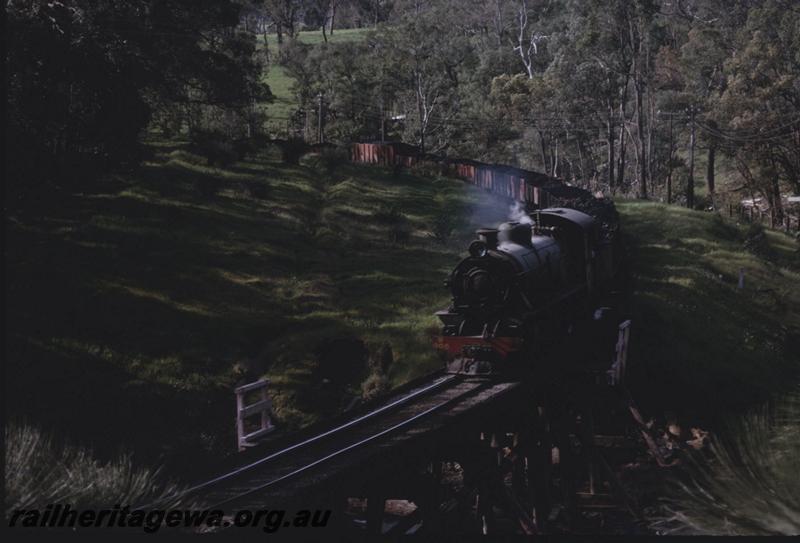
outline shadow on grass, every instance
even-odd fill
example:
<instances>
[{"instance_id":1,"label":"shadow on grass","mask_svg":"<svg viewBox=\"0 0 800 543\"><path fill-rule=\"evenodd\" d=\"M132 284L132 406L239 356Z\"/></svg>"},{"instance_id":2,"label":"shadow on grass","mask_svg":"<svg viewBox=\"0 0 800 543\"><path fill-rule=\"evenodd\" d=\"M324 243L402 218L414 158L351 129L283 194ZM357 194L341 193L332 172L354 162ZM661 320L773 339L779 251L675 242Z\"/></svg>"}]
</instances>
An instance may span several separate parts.
<instances>
[{"instance_id":1,"label":"shadow on grass","mask_svg":"<svg viewBox=\"0 0 800 543\"><path fill-rule=\"evenodd\" d=\"M620 206L627 243L634 266L634 327L631 349L632 371L643 388L637 396L654 408L667 405L695 420L719 419L733 412L741 412L780 391L799 370L797 354L800 343L800 315L797 311L799 301L792 270L783 270L771 262L747 252L743 246L744 234L741 228L712 215L659 205L642 203L627 203ZM738 289L738 269L745 270L745 289ZM777 299L769 294L778 290L786 295Z\"/></svg>"},{"instance_id":2,"label":"shadow on grass","mask_svg":"<svg viewBox=\"0 0 800 543\"><path fill-rule=\"evenodd\" d=\"M332 338L356 336L371 346L390 342L396 363L388 370L395 384L439 366L428 337L434 312L446 305L450 296L441 283L473 235L474 216L493 217L492 224L505 220L507 205L455 180L428 181L411 175L343 166L333 183L311 167L288 167L256 156L225 170L209 168L185 149L165 147L159 158L131 175L117 176L107 185L29 202L30 207L11 214L8 231L9 374L13 384L7 398L9 414L77 439L109 457L123 447L134 451L137 462L163 461L178 472L234 450L234 409L232 388L242 376L237 366L246 365L252 378L266 374L272 379L277 411L283 425L298 426L335 413L359 390L361 376L333 391L322 388L316 370L315 346ZM386 227L374 221L380 203L388 202L403 210L413 231L404 243L388 242ZM430 226L444 204L464 218L449 244L431 241Z\"/></svg>"}]
</instances>

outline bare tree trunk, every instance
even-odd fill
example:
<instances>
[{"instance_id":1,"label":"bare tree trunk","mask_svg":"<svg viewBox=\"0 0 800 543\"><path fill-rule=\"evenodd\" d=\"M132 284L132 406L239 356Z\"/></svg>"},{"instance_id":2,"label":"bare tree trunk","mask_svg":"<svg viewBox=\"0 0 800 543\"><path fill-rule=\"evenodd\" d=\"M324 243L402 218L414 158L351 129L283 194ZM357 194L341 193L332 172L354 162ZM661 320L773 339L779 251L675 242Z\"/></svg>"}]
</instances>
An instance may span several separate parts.
<instances>
[{"instance_id":1,"label":"bare tree trunk","mask_svg":"<svg viewBox=\"0 0 800 543\"><path fill-rule=\"evenodd\" d=\"M502 46L502 17L501 0L495 0L495 25L497 41L497 45L498 47Z\"/></svg>"},{"instance_id":2,"label":"bare tree trunk","mask_svg":"<svg viewBox=\"0 0 800 543\"><path fill-rule=\"evenodd\" d=\"M617 186L621 187L623 185L625 172L626 160L626 140L625 136L626 128L625 106L627 101L628 88L631 75L629 71L633 69L631 64L622 89L619 112L620 110L620 149L617 173Z\"/></svg>"},{"instance_id":3,"label":"bare tree trunk","mask_svg":"<svg viewBox=\"0 0 800 543\"><path fill-rule=\"evenodd\" d=\"M417 96L417 102L420 127L419 145L421 154L425 154L425 139L427 123L427 117L426 96L422 87L421 75L418 72L416 76L417 90L416 88Z\"/></svg>"},{"instance_id":4,"label":"bare tree trunk","mask_svg":"<svg viewBox=\"0 0 800 543\"><path fill-rule=\"evenodd\" d=\"M655 190L654 174L658 172L653 170L657 168L656 151L653 144L654 125L656 117L655 106L655 102L652 89L648 89L647 95L648 97L648 111L647 138L648 170L647 172L648 180L651 184L651 190Z\"/></svg>"},{"instance_id":5,"label":"bare tree trunk","mask_svg":"<svg viewBox=\"0 0 800 543\"><path fill-rule=\"evenodd\" d=\"M708 189L712 202L712 206L714 206L715 185L715 165L716 145L712 142L710 145L708 152L708 159L706 179Z\"/></svg>"},{"instance_id":6,"label":"bare tree trunk","mask_svg":"<svg viewBox=\"0 0 800 543\"><path fill-rule=\"evenodd\" d=\"M639 182L639 194L640 198L647 199L646 158L644 155L644 145L643 134L644 130L643 99L642 54L643 40L643 34L641 26L641 20L639 20L639 30L638 35L634 28L633 20L629 18L629 30L631 47L634 51L634 57L632 63L634 86L636 95L635 100L635 111L637 126L636 140L633 141L635 148Z\"/></svg>"},{"instance_id":7,"label":"bare tree trunk","mask_svg":"<svg viewBox=\"0 0 800 543\"><path fill-rule=\"evenodd\" d=\"M647 185L647 157L645 153L644 142L643 138L644 130L643 99L640 79L636 84L637 90L637 109L637 160L639 168L640 185L639 190L639 197L646 200L648 196ZM641 78L640 74L637 78Z\"/></svg>"},{"instance_id":8,"label":"bare tree trunk","mask_svg":"<svg viewBox=\"0 0 800 543\"><path fill-rule=\"evenodd\" d=\"M526 0L520 0L520 5L518 11L518 17L519 29L517 39L517 46L513 49L518 51L519 55L528 75L529 79L533 79L534 74L533 69L533 56L537 51L537 37L532 33L527 43L525 36L528 24L527 4Z\"/></svg>"},{"instance_id":9,"label":"bare tree trunk","mask_svg":"<svg viewBox=\"0 0 800 543\"><path fill-rule=\"evenodd\" d=\"M615 137L613 121L613 108L610 98L608 104L607 133L608 174L608 181L609 189L613 194L613 190L615 183L614 173L615 161L614 151L615 143Z\"/></svg>"},{"instance_id":10,"label":"bare tree trunk","mask_svg":"<svg viewBox=\"0 0 800 543\"><path fill-rule=\"evenodd\" d=\"M559 162L558 151L558 139L556 139L553 146L551 148L551 155L552 173L552 177L557 177L558 171Z\"/></svg>"},{"instance_id":11,"label":"bare tree trunk","mask_svg":"<svg viewBox=\"0 0 800 543\"><path fill-rule=\"evenodd\" d=\"M672 183L673 161L674 144L673 143L673 118L674 117L670 116L669 125L669 143L668 166L667 189L667 204L671 204L672 196Z\"/></svg>"},{"instance_id":12,"label":"bare tree trunk","mask_svg":"<svg viewBox=\"0 0 800 543\"><path fill-rule=\"evenodd\" d=\"M695 113L694 105L691 108L691 123L690 146L690 161L686 192L687 208L692 209L694 208L694 164L696 140Z\"/></svg>"},{"instance_id":13,"label":"bare tree trunk","mask_svg":"<svg viewBox=\"0 0 800 543\"><path fill-rule=\"evenodd\" d=\"M549 163L547 157L547 149L548 145L543 132L539 129L538 131L540 142L540 148L542 160L543 172L550 172Z\"/></svg>"},{"instance_id":14,"label":"bare tree trunk","mask_svg":"<svg viewBox=\"0 0 800 543\"><path fill-rule=\"evenodd\" d=\"M779 222L783 222L783 207L781 197L779 179L777 165L774 156L771 158L773 174L771 176L771 187L774 201L772 206L773 212L773 217Z\"/></svg>"},{"instance_id":15,"label":"bare tree trunk","mask_svg":"<svg viewBox=\"0 0 800 543\"><path fill-rule=\"evenodd\" d=\"M617 169L617 185L621 187L624 182L624 178L626 163L626 142L627 140L625 136L626 130L624 116L621 121L620 132L620 149Z\"/></svg>"}]
</instances>

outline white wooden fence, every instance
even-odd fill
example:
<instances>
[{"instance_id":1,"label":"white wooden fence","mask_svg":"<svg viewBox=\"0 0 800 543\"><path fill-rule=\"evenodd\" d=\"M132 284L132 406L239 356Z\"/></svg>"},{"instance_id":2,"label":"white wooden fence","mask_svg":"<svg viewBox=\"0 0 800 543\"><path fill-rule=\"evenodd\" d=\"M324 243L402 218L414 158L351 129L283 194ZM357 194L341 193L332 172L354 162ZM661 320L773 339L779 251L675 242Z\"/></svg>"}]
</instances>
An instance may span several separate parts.
<instances>
[{"instance_id":1,"label":"white wooden fence","mask_svg":"<svg viewBox=\"0 0 800 543\"><path fill-rule=\"evenodd\" d=\"M269 380L263 379L255 382L243 385L235 389L237 408L237 442L238 450L242 451L251 446L255 445L257 440L272 432L275 428L272 419L272 403L268 394ZM258 429L247 433L246 421L257 416L261 419ZM256 392L258 398L254 403L246 404L246 396Z\"/></svg>"}]
</instances>

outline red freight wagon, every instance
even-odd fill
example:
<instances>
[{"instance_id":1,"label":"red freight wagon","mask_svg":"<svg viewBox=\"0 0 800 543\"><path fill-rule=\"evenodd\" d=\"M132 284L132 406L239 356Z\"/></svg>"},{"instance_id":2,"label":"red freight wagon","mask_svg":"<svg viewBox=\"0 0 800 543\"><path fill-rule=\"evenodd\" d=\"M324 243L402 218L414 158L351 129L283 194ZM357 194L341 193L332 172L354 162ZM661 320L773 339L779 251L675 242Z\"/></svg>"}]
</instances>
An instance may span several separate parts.
<instances>
[{"instance_id":1,"label":"red freight wagon","mask_svg":"<svg viewBox=\"0 0 800 543\"><path fill-rule=\"evenodd\" d=\"M368 143L353 143L351 149L351 160L356 163L376 164L386 166L402 165L403 166L412 166L415 162L418 151L414 146L397 142L372 142Z\"/></svg>"},{"instance_id":2,"label":"red freight wagon","mask_svg":"<svg viewBox=\"0 0 800 543\"><path fill-rule=\"evenodd\" d=\"M352 162L390 166L399 166L410 167L422 164L441 166L442 171L465 180L488 191L541 208L548 207L548 194L541 188L562 185L559 181L544 174L509 166L483 163L466 159L445 159L432 155L421 155L418 149L414 146L398 142L353 143L351 150Z\"/></svg>"}]
</instances>

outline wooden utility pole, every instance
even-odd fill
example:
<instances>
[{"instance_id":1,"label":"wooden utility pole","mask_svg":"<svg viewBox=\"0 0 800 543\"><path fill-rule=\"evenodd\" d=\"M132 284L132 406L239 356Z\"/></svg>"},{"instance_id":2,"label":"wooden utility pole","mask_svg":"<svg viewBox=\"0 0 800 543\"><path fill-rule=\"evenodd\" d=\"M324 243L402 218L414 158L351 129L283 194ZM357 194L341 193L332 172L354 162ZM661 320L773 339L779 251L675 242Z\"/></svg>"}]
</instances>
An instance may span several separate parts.
<instances>
[{"instance_id":1,"label":"wooden utility pole","mask_svg":"<svg viewBox=\"0 0 800 543\"><path fill-rule=\"evenodd\" d=\"M318 97L318 143L324 143L323 122L323 94L319 92Z\"/></svg>"},{"instance_id":2,"label":"wooden utility pole","mask_svg":"<svg viewBox=\"0 0 800 543\"><path fill-rule=\"evenodd\" d=\"M690 161L686 192L687 208L692 209L694 208L694 164L696 140L696 129L695 120L696 110L694 105L691 105L689 110L691 122L690 149Z\"/></svg>"}]
</instances>

